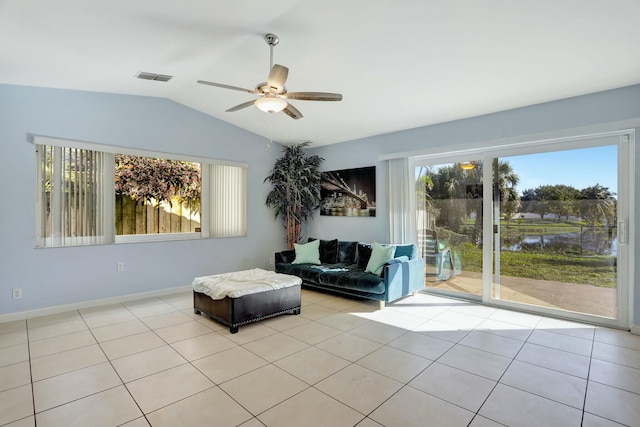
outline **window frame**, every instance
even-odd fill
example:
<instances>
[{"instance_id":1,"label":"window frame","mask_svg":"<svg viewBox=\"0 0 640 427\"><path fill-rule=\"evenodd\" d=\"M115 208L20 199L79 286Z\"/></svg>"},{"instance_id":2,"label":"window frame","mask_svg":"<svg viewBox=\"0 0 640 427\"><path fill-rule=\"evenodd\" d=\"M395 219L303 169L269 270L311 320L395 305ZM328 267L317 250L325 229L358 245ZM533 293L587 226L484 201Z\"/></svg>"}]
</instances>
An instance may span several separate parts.
<instances>
[{"instance_id":1,"label":"window frame","mask_svg":"<svg viewBox=\"0 0 640 427\"><path fill-rule=\"evenodd\" d=\"M136 149L39 135L29 135L29 140L36 148L36 248L47 248L109 244L117 244L187 240L214 238L247 237L247 188L246 171L249 167L248 163L218 159ZM201 232L115 235L115 154L125 154L143 157L149 157L192 162L201 164ZM46 239L42 234L42 223L43 201L41 188L42 176L42 155L37 148L41 146L48 146L96 151L104 154L102 167L104 172L103 195L100 204L102 208L101 212L105 219L100 233L103 237L99 243L87 243L87 237L68 238L71 243L53 244L49 245L43 244ZM241 231L234 235L214 236L211 229L211 174L210 170L212 165L225 165L244 169L243 191L241 205L245 211L239 213L242 217ZM114 179L107 179L108 175Z\"/></svg>"}]
</instances>

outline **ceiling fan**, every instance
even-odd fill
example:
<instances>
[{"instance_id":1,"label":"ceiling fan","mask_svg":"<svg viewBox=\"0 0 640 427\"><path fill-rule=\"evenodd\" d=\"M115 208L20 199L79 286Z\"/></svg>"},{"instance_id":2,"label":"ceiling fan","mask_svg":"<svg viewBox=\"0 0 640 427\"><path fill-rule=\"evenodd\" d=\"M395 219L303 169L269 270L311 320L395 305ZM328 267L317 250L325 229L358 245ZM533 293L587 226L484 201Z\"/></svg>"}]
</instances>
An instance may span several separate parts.
<instances>
[{"instance_id":1,"label":"ceiling fan","mask_svg":"<svg viewBox=\"0 0 640 427\"><path fill-rule=\"evenodd\" d=\"M273 64L273 47L279 43L279 38L274 34L268 33L263 38L270 47L270 72L267 81L260 83L253 89L249 89L223 84L200 80L196 81L198 83L228 89L246 92L259 96L259 98L242 103L226 110L226 112L233 112L254 105L263 111L270 113L274 113L282 111L290 117L297 120L303 117L299 110L292 105L288 100L331 101L342 101L342 95L337 93L319 92L288 92L285 86L285 83L288 76L288 68L278 64Z\"/></svg>"}]
</instances>

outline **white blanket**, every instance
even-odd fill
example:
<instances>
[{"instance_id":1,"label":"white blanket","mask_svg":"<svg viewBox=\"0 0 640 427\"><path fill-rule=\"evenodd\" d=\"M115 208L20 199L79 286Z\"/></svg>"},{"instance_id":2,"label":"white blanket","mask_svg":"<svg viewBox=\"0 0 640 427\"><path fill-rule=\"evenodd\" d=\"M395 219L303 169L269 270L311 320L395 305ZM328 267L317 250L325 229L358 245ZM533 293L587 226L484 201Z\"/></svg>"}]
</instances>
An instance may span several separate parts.
<instances>
[{"instance_id":1,"label":"white blanket","mask_svg":"<svg viewBox=\"0 0 640 427\"><path fill-rule=\"evenodd\" d=\"M245 295L299 285L303 282L299 277L277 273L258 268L249 270L226 273L209 276L197 277L192 281L193 288L196 292L203 293L215 300L222 299L227 296L231 298L237 298Z\"/></svg>"}]
</instances>

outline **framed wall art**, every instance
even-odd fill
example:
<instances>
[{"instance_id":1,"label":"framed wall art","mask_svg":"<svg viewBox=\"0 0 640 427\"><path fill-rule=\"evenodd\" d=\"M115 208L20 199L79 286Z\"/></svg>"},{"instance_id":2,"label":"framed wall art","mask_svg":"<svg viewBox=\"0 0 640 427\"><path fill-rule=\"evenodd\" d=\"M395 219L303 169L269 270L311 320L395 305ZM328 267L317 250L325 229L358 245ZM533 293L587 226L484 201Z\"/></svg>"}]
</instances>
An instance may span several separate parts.
<instances>
[{"instance_id":1,"label":"framed wall art","mask_svg":"<svg viewBox=\"0 0 640 427\"><path fill-rule=\"evenodd\" d=\"M359 168L340 170L325 172L321 173L321 197L320 214L327 216L372 217L376 217L376 205L375 201L376 191L376 170L375 166Z\"/></svg>"}]
</instances>

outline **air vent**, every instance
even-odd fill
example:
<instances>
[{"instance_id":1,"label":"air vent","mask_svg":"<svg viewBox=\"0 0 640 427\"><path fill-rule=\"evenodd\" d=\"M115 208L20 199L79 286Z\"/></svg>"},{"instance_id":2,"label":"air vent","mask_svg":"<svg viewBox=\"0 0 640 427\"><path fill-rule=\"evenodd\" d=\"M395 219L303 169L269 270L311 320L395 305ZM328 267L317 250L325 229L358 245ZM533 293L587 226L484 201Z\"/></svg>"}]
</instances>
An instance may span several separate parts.
<instances>
[{"instance_id":1,"label":"air vent","mask_svg":"<svg viewBox=\"0 0 640 427\"><path fill-rule=\"evenodd\" d=\"M145 80L149 80L165 82L169 81L173 76L144 72L140 72L134 77Z\"/></svg>"}]
</instances>

